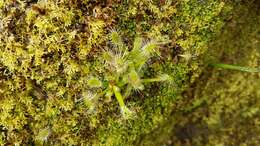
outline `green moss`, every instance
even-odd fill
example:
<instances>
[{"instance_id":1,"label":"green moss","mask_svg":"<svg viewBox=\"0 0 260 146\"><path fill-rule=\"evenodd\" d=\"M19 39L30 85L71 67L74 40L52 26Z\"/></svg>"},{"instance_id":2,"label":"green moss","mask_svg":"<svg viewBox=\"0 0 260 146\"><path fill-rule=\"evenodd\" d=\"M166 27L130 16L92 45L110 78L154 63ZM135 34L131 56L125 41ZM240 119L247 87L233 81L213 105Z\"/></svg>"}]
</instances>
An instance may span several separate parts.
<instances>
[{"instance_id":1,"label":"green moss","mask_svg":"<svg viewBox=\"0 0 260 146\"><path fill-rule=\"evenodd\" d=\"M164 126L172 130L160 144L164 143L166 145L210 145L258 145L259 121L259 99L260 95L259 88L260 84L259 77L259 73L251 73L234 70L226 70L207 67L191 89L187 90L183 96L194 97L182 101L187 104L185 105L181 114L177 112L178 118L174 118L173 122ZM225 26L221 34L219 34L215 41L211 42L209 45L210 50L208 50L205 56L205 67L209 62L213 63L218 62L230 64L241 64L241 65L253 68L259 67L259 41L260 36L259 31L259 26L260 22L258 9L260 5L255 1L250 2L252 3L238 5L234 11L232 17ZM160 132L156 135L153 135L160 137ZM146 139L151 139L148 135Z\"/></svg>"}]
</instances>

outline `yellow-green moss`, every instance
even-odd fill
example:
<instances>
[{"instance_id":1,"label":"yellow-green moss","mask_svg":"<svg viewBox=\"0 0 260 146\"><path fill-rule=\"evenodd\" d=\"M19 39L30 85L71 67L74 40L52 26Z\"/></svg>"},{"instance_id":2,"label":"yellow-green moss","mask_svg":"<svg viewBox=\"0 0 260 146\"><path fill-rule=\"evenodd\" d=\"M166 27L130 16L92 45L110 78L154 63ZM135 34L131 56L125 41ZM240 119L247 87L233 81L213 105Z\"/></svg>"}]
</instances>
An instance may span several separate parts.
<instances>
[{"instance_id":1,"label":"yellow-green moss","mask_svg":"<svg viewBox=\"0 0 260 146\"><path fill-rule=\"evenodd\" d=\"M259 126L260 86L259 73L249 73L215 68L209 67L205 68L202 75L198 78L193 86L182 95L185 97L194 97L182 100L185 104L182 112L173 112L172 119L161 128L161 131L155 131L153 136L147 135L146 139L152 139L157 136L159 139L156 144L147 140L142 145L166 145L187 146L191 145L196 146L207 145L205 146L220 145L240 146L258 145L259 141L259 134L260 130ZM217 36L215 40L208 45L209 49L205 56L205 62L236 64L251 67L259 67L260 43L260 33L259 23L260 25L259 4L256 0L249 3L238 4L232 15L222 31L222 33ZM165 132L165 135L160 134Z\"/></svg>"}]
</instances>

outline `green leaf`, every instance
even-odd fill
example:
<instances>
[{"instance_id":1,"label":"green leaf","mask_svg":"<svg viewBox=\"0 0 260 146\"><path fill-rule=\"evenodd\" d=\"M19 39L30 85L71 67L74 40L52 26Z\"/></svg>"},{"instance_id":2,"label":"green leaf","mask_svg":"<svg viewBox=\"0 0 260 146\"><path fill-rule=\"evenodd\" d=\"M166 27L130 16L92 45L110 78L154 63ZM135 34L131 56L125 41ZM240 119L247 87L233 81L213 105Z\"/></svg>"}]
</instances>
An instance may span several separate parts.
<instances>
[{"instance_id":1,"label":"green leaf","mask_svg":"<svg viewBox=\"0 0 260 146\"><path fill-rule=\"evenodd\" d=\"M96 78L92 78L88 80L87 85L91 87L91 88L95 88L100 87L102 86L102 82L98 79Z\"/></svg>"},{"instance_id":2,"label":"green leaf","mask_svg":"<svg viewBox=\"0 0 260 146\"><path fill-rule=\"evenodd\" d=\"M123 98L120 91L120 88L116 86L113 86L113 90L116 98L117 99L120 106L121 110L122 113L124 118L128 118L132 117L133 113L132 111L128 109L124 103Z\"/></svg>"},{"instance_id":3,"label":"green leaf","mask_svg":"<svg viewBox=\"0 0 260 146\"><path fill-rule=\"evenodd\" d=\"M141 49L142 45L142 38L140 37L136 37L134 41L134 43L133 50L137 50Z\"/></svg>"},{"instance_id":4,"label":"green leaf","mask_svg":"<svg viewBox=\"0 0 260 146\"><path fill-rule=\"evenodd\" d=\"M161 74L163 75L159 75L159 76L154 78L144 79L140 80L144 83L155 82L157 82L170 81L171 79L171 77L167 74Z\"/></svg>"},{"instance_id":5,"label":"green leaf","mask_svg":"<svg viewBox=\"0 0 260 146\"><path fill-rule=\"evenodd\" d=\"M112 31L110 35L110 39L112 43L116 46L117 51L124 52L128 51L127 50L127 48L128 47L124 46L124 44L120 36L117 31Z\"/></svg>"},{"instance_id":6,"label":"green leaf","mask_svg":"<svg viewBox=\"0 0 260 146\"><path fill-rule=\"evenodd\" d=\"M141 82L141 80L137 72L133 69L132 69L129 74L128 77L129 75L129 83L135 88L133 89L137 89L142 90L144 88Z\"/></svg>"},{"instance_id":7,"label":"green leaf","mask_svg":"<svg viewBox=\"0 0 260 146\"><path fill-rule=\"evenodd\" d=\"M236 70L245 72L256 73L260 72L260 68L256 68L244 67L235 65L227 64L210 64L210 66L218 68L220 68L232 70Z\"/></svg>"},{"instance_id":8,"label":"green leaf","mask_svg":"<svg viewBox=\"0 0 260 146\"><path fill-rule=\"evenodd\" d=\"M143 55L148 57L152 56L150 55L156 52L156 50L155 50L157 46L156 43L152 42L148 42L144 47L143 45L142 51Z\"/></svg>"}]
</instances>

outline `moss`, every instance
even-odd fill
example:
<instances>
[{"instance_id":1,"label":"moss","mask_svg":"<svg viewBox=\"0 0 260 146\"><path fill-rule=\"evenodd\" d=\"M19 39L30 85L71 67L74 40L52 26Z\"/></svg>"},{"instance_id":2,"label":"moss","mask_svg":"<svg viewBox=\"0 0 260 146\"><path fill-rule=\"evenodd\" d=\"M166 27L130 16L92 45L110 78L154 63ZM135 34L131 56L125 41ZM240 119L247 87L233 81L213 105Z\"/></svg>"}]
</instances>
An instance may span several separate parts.
<instances>
[{"instance_id":1,"label":"moss","mask_svg":"<svg viewBox=\"0 0 260 146\"><path fill-rule=\"evenodd\" d=\"M182 91L189 86L189 81L194 81L201 71L200 65L202 61L201 56L206 52L208 43L220 30L224 23L223 22L230 14L232 7L229 3L219 0L197 1L193 0L177 1L160 1L156 0L150 1L141 0L127 1L62 1L34 1L0 0L0 95L0 141L2 145L12 144L39 145L77 145L81 144L92 145L130 145L142 143L142 138L166 122L171 115L173 109L178 110L182 105ZM109 86L108 78L118 78L111 70L107 70L102 59L108 59L102 56L104 50L115 52L123 48L129 51L139 45L133 42L136 36L151 42L160 42L159 49L154 52L161 56L150 55L139 65L133 67L144 66L141 71L137 74L144 78L152 78L165 73L173 80L167 83L144 83L144 90L139 92L132 92L125 100L125 105L134 112L134 117L129 119L123 119L116 98L112 95L112 101L106 99L105 95L101 94L102 90L101 86ZM119 32L120 37L109 37L114 32ZM111 43L110 38L115 41L123 41L116 45ZM137 78L132 73L132 78ZM110 73L110 77L105 76Z\"/></svg>"},{"instance_id":2,"label":"moss","mask_svg":"<svg viewBox=\"0 0 260 146\"><path fill-rule=\"evenodd\" d=\"M222 145L258 145L259 121L259 107L259 100L260 94L258 89L260 85L259 78L259 73L248 73L237 71L218 69L206 67L199 79L194 84L192 89L187 90L183 96L194 97L183 101L185 105L182 112L175 113L178 118L175 118L164 126L172 131L157 145L164 143L166 145ZM251 1L251 3L245 3L237 5L230 20L225 26L221 34L216 37L215 41L209 44L210 49L205 56L205 63L211 62L218 63L224 63L237 64L250 67L255 67L259 66L259 40L260 35L259 32L259 4L255 1ZM153 137L157 136L160 137L160 131L157 135L153 135ZM148 135L146 139L151 139Z\"/></svg>"}]
</instances>

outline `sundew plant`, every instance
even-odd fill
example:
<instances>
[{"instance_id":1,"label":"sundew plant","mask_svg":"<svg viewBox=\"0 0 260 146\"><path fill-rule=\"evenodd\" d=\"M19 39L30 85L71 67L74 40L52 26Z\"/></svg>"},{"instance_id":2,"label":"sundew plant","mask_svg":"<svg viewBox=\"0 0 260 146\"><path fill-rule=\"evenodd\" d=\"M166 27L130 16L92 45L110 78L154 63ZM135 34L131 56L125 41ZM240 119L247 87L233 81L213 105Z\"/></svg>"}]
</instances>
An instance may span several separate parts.
<instances>
[{"instance_id":1,"label":"sundew plant","mask_svg":"<svg viewBox=\"0 0 260 146\"><path fill-rule=\"evenodd\" d=\"M95 103L91 100L95 99L105 97L105 101L111 101L111 97L115 96L120 106L120 108L122 113L125 118L131 116L131 111L125 106L124 99L128 97L133 91L140 91L144 89L144 83L153 82L170 81L170 76L166 74L160 74L154 78L142 78L143 72L142 72L145 67L146 62L153 56L159 55L158 46L159 48L159 42L153 41L145 41L140 37L136 37L134 40L133 47L130 49L124 44L120 36L117 31L112 31L109 36L110 36L111 48L104 49L100 56L102 56L98 59L103 65L104 63L104 68L102 70L102 77L93 77L88 80L88 86L92 89L87 92L89 92L88 97L84 97L85 102L90 103ZM94 90L99 89L100 90Z\"/></svg>"}]
</instances>

